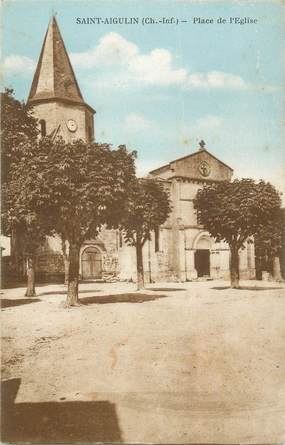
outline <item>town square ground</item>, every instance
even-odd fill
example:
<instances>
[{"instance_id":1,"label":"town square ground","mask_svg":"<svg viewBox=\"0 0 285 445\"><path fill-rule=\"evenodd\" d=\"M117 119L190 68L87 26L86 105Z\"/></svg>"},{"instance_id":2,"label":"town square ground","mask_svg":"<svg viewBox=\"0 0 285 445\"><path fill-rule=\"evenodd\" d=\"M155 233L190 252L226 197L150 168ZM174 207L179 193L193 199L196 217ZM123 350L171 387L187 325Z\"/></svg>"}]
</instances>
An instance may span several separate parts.
<instances>
[{"instance_id":1,"label":"town square ground","mask_svg":"<svg viewBox=\"0 0 285 445\"><path fill-rule=\"evenodd\" d=\"M3 421L2 441L42 442L55 443L94 442L98 441L135 443L280 443L285 441L285 284L269 282L243 281L241 290L230 289L227 281L206 281L202 282L155 284L147 286L146 291L136 292L134 283L81 283L80 288L81 307L67 309L63 307L66 289L64 285L37 286L37 299L24 298L24 288L7 289L2 296L2 337Z\"/></svg>"}]
</instances>

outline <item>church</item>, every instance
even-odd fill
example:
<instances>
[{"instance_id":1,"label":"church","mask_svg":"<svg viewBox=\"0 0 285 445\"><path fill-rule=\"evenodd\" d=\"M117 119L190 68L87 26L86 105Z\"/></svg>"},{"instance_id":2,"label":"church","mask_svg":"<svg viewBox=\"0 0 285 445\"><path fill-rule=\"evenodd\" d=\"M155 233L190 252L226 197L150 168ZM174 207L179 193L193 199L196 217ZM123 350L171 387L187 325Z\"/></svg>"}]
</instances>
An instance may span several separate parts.
<instances>
[{"instance_id":1,"label":"church","mask_svg":"<svg viewBox=\"0 0 285 445\"><path fill-rule=\"evenodd\" d=\"M205 144L202 140L197 151L179 159L174 160L150 172L149 176L162 182L170 195L172 211L168 219L144 245L144 267L146 282L161 281L189 281L199 279L208 279L229 278L229 246L225 243L217 243L202 226L198 225L193 206L193 200L199 188L208 183L225 180L230 180L233 174L233 169L217 158L207 150ZM27 104L32 108L39 123L41 137L48 135L54 138L60 135L67 141L81 139L90 142L95 140L94 119L95 110L84 101L55 18L53 17L48 27L33 80ZM82 245L80 255L80 276L82 280L136 280L136 266L135 249L125 244L120 230L108 230L103 228L98 237L87 241ZM37 274L47 280L63 279L64 269L61 240L55 237L48 239L37 255L36 264ZM255 278L254 244L248 244L240 254L240 276L244 279Z\"/></svg>"}]
</instances>

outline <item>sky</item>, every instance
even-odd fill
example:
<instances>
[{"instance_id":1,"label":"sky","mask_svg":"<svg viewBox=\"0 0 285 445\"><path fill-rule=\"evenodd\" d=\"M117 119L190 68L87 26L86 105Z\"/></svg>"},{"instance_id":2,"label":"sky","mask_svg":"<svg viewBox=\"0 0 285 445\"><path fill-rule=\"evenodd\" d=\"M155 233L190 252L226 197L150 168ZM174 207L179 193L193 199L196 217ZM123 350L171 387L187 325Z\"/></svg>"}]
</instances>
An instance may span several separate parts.
<instances>
[{"instance_id":1,"label":"sky","mask_svg":"<svg viewBox=\"0 0 285 445\"><path fill-rule=\"evenodd\" d=\"M235 176L269 180L280 190L284 190L285 180L284 120L285 40L285 4L280 1L270 1L164 0L48 0L3 0L2 5L2 62L4 73L2 86L14 88L16 98L26 101L49 20L55 14L82 93L86 102L96 109L95 122L96 141L117 145L124 144L138 152L137 168L140 175L171 161L196 151L200 140L204 140L209 151L234 169ZM138 18L139 24L107 24L105 19L118 18ZM88 17L102 18L103 24L82 24L76 22ZM244 18L251 19L254 23L240 24ZM226 23L216 23L220 17ZM207 18L214 23L204 23ZM168 20L175 23L159 23Z\"/></svg>"}]
</instances>

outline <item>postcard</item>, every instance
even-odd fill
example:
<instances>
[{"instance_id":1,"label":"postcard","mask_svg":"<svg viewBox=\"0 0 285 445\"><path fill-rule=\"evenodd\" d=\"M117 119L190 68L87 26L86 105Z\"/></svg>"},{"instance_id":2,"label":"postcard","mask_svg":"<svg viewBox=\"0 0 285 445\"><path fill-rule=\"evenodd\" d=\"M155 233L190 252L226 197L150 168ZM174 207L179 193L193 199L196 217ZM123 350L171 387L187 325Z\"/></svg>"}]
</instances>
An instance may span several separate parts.
<instances>
[{"instance_id":1,"label":"postcard","mask_svg":"<svg viewBox=\"0 0 285 445\"><path fill-rule=\"evenodd\" d=\"M2 226L1 245L2 275L1 307L2 319L2 443L252 444L281 443L285 440L284 316L285 288L285 240L284 227L285 153L284 148L285 10L283 1L157 0L3 0L2 5L1 151L2 155Z\"/></svg>"}]
</instances>

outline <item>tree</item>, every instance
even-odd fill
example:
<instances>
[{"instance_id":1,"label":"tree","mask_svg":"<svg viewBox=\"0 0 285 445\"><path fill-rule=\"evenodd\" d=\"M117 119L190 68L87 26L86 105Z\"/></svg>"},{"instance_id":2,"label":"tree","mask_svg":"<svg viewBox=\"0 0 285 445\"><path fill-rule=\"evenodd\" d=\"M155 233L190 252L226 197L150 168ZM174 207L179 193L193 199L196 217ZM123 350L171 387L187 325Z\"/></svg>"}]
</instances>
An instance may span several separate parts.
<instances>
[{"instance_id":1,"label":"tree","mask_svg":"<svg viewBox=\"0 0 285 445\"><path fill-rule=\"evenodd\" d=\"M51 228L47 226L47 221L38 215L33 207L29 205L29 197L25 195L26 189L25 184L29 179L25 168L19 168L20 165L24 166L25 160L37 152L38 143L37 139L38 133L36 120L24 104L16 100L13 95L13 90L7 89L1 95L1 137L2 183L2 227L4 235L11 237L11 255L14 268L14 273L17 274L20 262L25 258L27 267L27 287L26 296L31 297L35 296L35 263L34 258L36 250L43 241L46 234L52 234Z\"/></svg>"},{"instance_id":2,"label":"tree","mask_svg":"<svg viewBox=\"0 0 285 445\"><path fill-rule=\"evenodd\" d=\"M25 170L29 179L25 183L25 195L29 194L29 204L41 217L46 219L51 226L64 242L68 241L69 253L68 288L66 306L78 306L79 261L80 247L84 241L96 237L102 226L106 224L112 227L117 226L122 214L126 192L129 182L135 178L134 156L135 152L129 153L124 145L112 151L110 146L106 144L86 143L80 140L68 144L58 137L55 141L47 137L40 140L37 152L25 159L24 163L20 162L20 169Z\"/></svg>"},{"instance_id":3,"label":"tree","mask_svg":"<svg viewBox=\"0 0 285 445\"><path fill-rule=\"evenodd\" d=\"M11 165L21 158L23 146L28 142L36 142L38 134L37 121L33 116L32 111L28 109L24 103L15 99L13 89L6 89L1 95L1 176L2 184L8 182L11 176Z\"/></svg>"},{"instance_id":4,"label":"tree","mask_svg":"<svg viewBox=\"0 0 285 445\"><path fill-rule=\"evenodd\" d=\"M270 221L254 235L255 250L256 270L256 275L258 279L262 279L261 278L262 271L266 271L272 274L275 279L281 277L275 276L276 272L276 267L274 267L276 264L276 258L280 256L281 243L282 215L280 210L279 217L275 218L276 219Z\"/></svg>"},{"instance_id":5,"label":"tree","mask_svg":"<svg viewBox=\"0 0 285 445\"><path fill-rule=\"evenodd\" d=\"M13 206L7 212L3 210L3 218L4 226L13 227L13 228L17 238L17 245L16 247L21 260L25 260L27 280L27 287L25 296L30 298L36 296L35 285L35 257L38 249L44 241L47 235L52 234L52 229L47 225L47 221L41 221L36 212L32 210L28 210L27 206L22 206L21 200L18 201L14 193L12 194ZM3 191L3 195L11 193L12 188L12 184L8 191L5 186Z\"/></svg>"},{"instance_id":6,"label":"tree","mask_svg":"<svg viewBox=\"0 0 285 445\"><path fill-rule=\"evenodd\" d=\"M252 179L233 180L233 182L225 181L208 185L199 190L194 201L194 207L197 212L198 222L204 226L217 241L226 241L230 249L230 265L231 285L234 289L239 287L239 250L244 248L246 241L255 235L265 228L268 228L279 219L281 202L279 194L273 186L269 183L261 180L256 182Z\"/></svg>"},{"instance_id":7,"label":"tree","mask_svg":"<svg viewBox=\"0 0 285 445\"><path fill-rule=\"evenodd\" d=\"M124 238L128 244L136 248L137 274L137 286L138 290L142 289L144 285L143 254L143 247L146 241L151 239L151 232L155 230L165 222L171 210L168 193L164 189L161 183L153 179L138 179L132 183L126 203L125 211L122 223L123 234Z\"/></svg>"}]
</instances>

